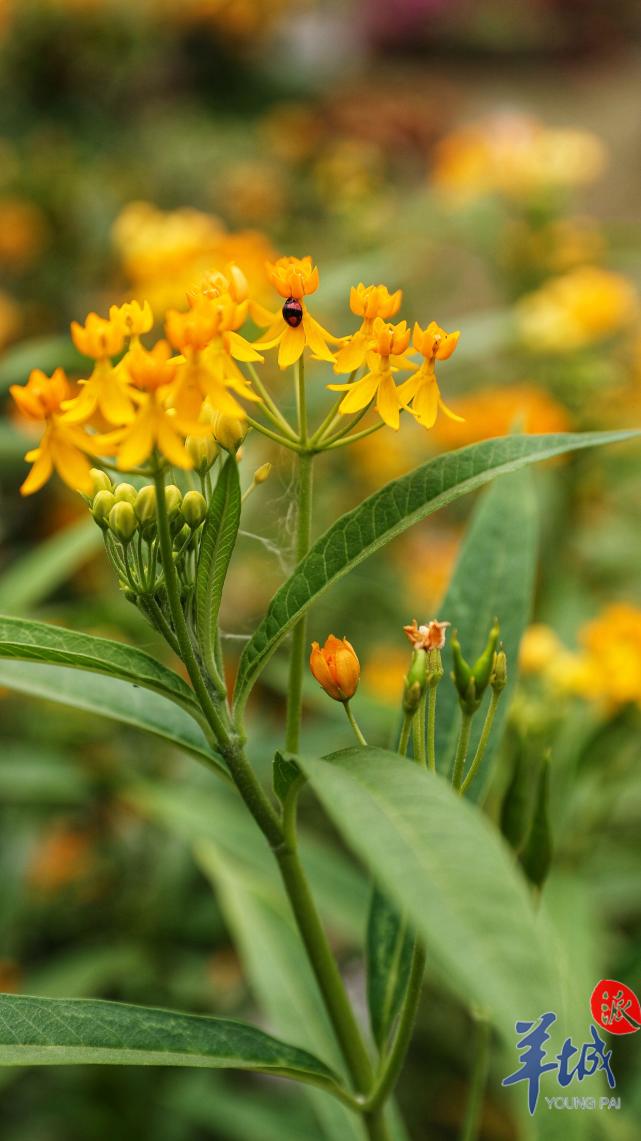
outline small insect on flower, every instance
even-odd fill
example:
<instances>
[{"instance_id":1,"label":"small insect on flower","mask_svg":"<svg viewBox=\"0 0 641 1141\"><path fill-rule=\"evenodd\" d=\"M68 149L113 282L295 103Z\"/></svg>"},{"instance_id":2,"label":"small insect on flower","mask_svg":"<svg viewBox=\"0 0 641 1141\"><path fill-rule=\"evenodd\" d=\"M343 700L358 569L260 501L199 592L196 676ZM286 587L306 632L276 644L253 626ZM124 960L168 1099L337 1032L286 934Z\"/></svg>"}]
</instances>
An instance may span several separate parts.
<instances>
[{"instance_id":1,"label":"small insect on flower","mask_svg":"<svg viewBox=\"0 0 641 1141\"><path fill-rule=\"evenodd\" d=\"M292 297L288 297L285 301L282 308L282 314L285 321L291 328L297 328L301 323L303 319L303 307L300 301Z\"/></svg>"}]
</instances>

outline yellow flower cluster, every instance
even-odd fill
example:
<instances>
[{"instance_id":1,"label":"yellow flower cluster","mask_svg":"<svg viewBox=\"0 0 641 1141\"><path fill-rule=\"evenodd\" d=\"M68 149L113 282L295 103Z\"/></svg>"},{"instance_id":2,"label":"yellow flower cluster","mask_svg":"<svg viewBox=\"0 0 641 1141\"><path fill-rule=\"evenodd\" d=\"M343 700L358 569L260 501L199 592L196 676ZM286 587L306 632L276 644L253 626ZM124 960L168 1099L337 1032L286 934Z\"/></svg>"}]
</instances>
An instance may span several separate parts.
<instances>
[{"instance_id":1,"label":"yellow flower cluster","mask_svg":"<svg viewBox=\"0 0 641 1141\"><path fill-rule=\"evenodd\" d=\"M635 288L629 280L618 274L593 266L582 266L562 276L552 279L534 292L523 297L517 305L517 318L523 340L534 353L568 352L585 347L614 334L631 325L638 313L639 301Z\"/></svg>"},{"instance_id":2,"label":"yellow flower cluster","mask_svg":"<svg viewBox=\"0 0 641 1141\"><path fill-rule=\"evenodd\" d=\"M601 141L590 132L569 128L550 128L531 118L519 115L504 115L466 126L447 135L436 148L432 181L437 189L447 193L449 201L466 200L490 193L499 193L511 198L522 198L547 188L572 186L593 181L601 172L605 162L605 153Z\"/></svg>"},{"instance_id":3,"label":"yellow flower cluster","mask_svg":"<svg viewBox=\"0 0 641 1141\"><path fill-rule=\"evenodd\" d=\"M641 705L641 609L627 602L611 603L594 619L583 626L579 633L580 649L575 652L567 649L549 627L538 623L528 629L521 645L520 664L522 673L542 676L553 687L603 705L607 711L612 712L628 704Z\"/></svg>"},{"instance_id":4,"label":"yellow flower cluster","mask_svg":"<svg viewBox=\"0 0 641 1141\"><path fill-rule=\"evenodd\" d=\"M424 329L416 322L412 334L405 321L392 323L387 319L398 312L402 298L400 289L391 295L384 285L368 286L361 283L350 292L350 307L353 313L362 318L361 326L346 342L338 353L334 367L336 373L351 373L348 383L329 385L330 389L345 393L340 405L341 414L362 413L374 400L381 419L390 427L398 430L401 410L409 411L424 428L432 428L437 418L439 409L452 420L461 421L460 417L445 405L442 399L435 372L436 360L447 360L456 349L460 332L446 333L434 320ZM411 374L400 386L395 383L394 374L400 370L410 370ZM414 353L423 358L418 365L409 351L411 337ZM367 370L364 376L355 380L355 375L364 363Z\"/></svg>"},{"instance_id":5,"label":"yellow flower cluster","mask_svg":"<svg viewBox=\"0 0 641 1141\"><path fill-rule=\"evenodd\" d=\"M461 419L444 406L435 376L435 363L452 355L460 333L446 333L436 323L414 328L413 349L423 359L419 365L409 354L410 331L404 321L394 325L385 320L400 307L401 293L390 294L385 286L359 286L351 292L351 308L363 321L353 337L333 337L310 313L305 299L319 287L319 273L311 258L283 257L266 265L267 277L283 301L280 311L271 312L251 297L248 279L236 264L208 274L197 288L187 291L187 310L168 309L164 322L165 337L147 348L140 339L153 330L154 318L150 304L134 301L111 307L108 318L90 312L84 324L72 321L71 332L76 349L94 362L75 393L60 368L49 378L36 369L25 386L13 385L11 392L22 414L46 425L40 445L26 456L34 465L22 488L23 495L38 490L55 469L69 486L89 495L93 486L88 456L112 457L118 470L131 472L158 455L177 468L193 468L198 438L212 435L212 424L218 416L248 422L284 444L296 437L253 368L264 359L261 351L277 347L280 368L297 363L307 349L314 359L331 363L337 372L351 371L348 383L327 386L344 392L338 412L347 415L366 411L375 404L383 422L398 429L401 410L408 410L423 427L432 428L440 409L453 419ZM258 405L265 415L288 433L288 437L277 437L267 426L251 419L240 400ZM253 344L238 331L249 317L266 332ZM393 374L401 368L410 371L410 376L397 386ZM238 365L245 364L258 392ZM330 345L340 346L337 358ZM366 375L356 379L362 365Z\"/></svg>"}]
</instances>

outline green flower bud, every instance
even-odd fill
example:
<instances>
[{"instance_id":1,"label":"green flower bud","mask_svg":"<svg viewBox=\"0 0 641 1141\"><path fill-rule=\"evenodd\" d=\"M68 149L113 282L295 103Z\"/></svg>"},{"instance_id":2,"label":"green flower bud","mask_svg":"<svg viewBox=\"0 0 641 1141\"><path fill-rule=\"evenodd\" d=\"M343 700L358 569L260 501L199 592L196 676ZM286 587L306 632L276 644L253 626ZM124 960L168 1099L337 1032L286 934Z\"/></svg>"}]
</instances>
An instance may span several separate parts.
<instances>
[{"instance_id":1,"label":"green flower bud","mask_svg":"<svg viewBox=\"0 0 641 1141\"><path fill-rule=\"evenodd\" d=\"M175 485L170 484L165 486L165 498L168 516L170 521L176 517L180 511L182 502L182 494L179 488Z\"/></svg>"},{"instance_id":2,"label":"green flower bud","mask_svg":"<svg viewBox=\"0 0 641 1141\"><path fill-rule=\"evenodd\" d=\"M426 689L428 679L429 657L428 652L421 647L416 647L413 652L409 670L404 680L404 688L402 706L404 712L411 714L415 712Z\"/></svg>"},{"instance_id":3,"label":"green flower bud","mask_svg":"<svg viewBox=\"0 0 641 1141\"><path fill-rule=\"evenodd\" d=\"M272 463L266 462L257 469L254 475L254 483L257 485L264 483L268 479L272 469Z\"/></svg>"},{"instance_id":4,"label":"green flower bud","mask_svg":"<svg viewBox=\"0 0 641 1141\"><path fill-rule=\"evenodd\" d=\"M156 521L157 515L156 489L154 485L147 485L140 489L137 494L134 506L136 515L141 524L148 524Z\"/></svg>"},{"instance_id":5,"label":"green flower bud","mask_svg":"<svg viewBox=\"0 0 641 1141\"><path fill-rule=\"evenodd\" d=\"M496 619L489 633L485 649L471 668L475 681L477 695L480 698L487 687L491 677L493 669L496 648L500 633L500 628Z\"/></svg>"},{"instance_id":6,"label":"green flower bud","mask_svg":"<svg viewBox=\"0 0 641 1141\"><path fill-rule=\"evenodd\" d=\"M94 498L92 508L92 515L97 524L105 531L108 527L109 515L116 501L113 493L108 490L100 490Z\"/></svg>"},{"instance_id":7,"label":"green flower bud","mask_svg":"<svg viewBox=\"0 0 641 1141\"><path fill-rule=\"evenodd\" d=\"M180 550L185 543L190 539L192 533L191 529L187 524L183 524L176 532L174 536L173 542L175 550Z\"/></svg>"},{"instance_id":8,"label":"green flower bud","mask_svg":"<svg viewBox=\"0 0 641 1141\"><path fill-rule=\"evenodd\" d=\"M188 435L185 441L185 446L195 469L203 477L213 465L217 457L219 449L213 434L208 436L198 436Z\"/></svg>"},{"instance_id":9,"label":"green flower bud","mask_svg":"<svg viewBox=\"0 0 641 1141\"><path fill-rule=\"evenodd\" d=\"M225 414L219 413L215 416L214 427L214 436L218 443L226 450L235 454L246 436L248 428L247 422Z\"/></svg>"},{"instance_id":10,"label":"green flower bud","mask_svg":"<svg viewBox=\"0 0 641 1141\"><path fill-rule=\"evenodd\" d=\"M137 492L133 485L124 482L117 485L114 490L115 498L117 502L127 502L133 506L135 504L137 496Z\"/></svg>"},{"instance_id":11,"label":"green flower bud","mask_svg":"<svg viewBox=\"0 0 641 1141\"><path fill-rule=\"evenodd\" d=\"M112 482L107 473L100 469L92 468L90 474L93 486L92 500L101 490L112 492L113 488Z\"/></svg>"},{"instance_id":12,"label":"green flower bud","mask_svg":"<svg viewBox=\"0 0 641 1141\"><path fill-rule=\"evenodd\" d=\"M206 516L207 512L207 504L205 498L199 491L191 490L184 495L181 508L182 515L189 527L194 530L202 523Z\"/></svg>"},{"instance_id":13,"label":"green flower bud","mask_svg":"<svg viewBox=\"0 0 641 1141\"><path fill-rule=\"evenodd\" d=\"M116 502L109 515L109 528L114 535L123 543L128 543L136 532L138 524L134 509L131 503L124 500Z\"/></svg>"},{"instance_id":14,"label":"green flower bud","mask_svg":"<svg viewBox=\"0 0 641 1141\"><path fill-rule=\"evenodd\" d=\"M501 647L494 657L493 671L490 680L490 684L494 692L498 694L505 688L508 679L507 674L507 660L505 652Z\"/></svg>"},{"instance_id":15,"label":"green flower bud","mask_svg":"<svg viewBox=\"0 0 641 1141\"><path fill-rule=\"evenodd\" d=\"M460 644L456 632L452 634L451 643L454 669L452 677L459 695L459 700L462 707L466 712L473 713L478 707L479 703L476 698L475 680L470 667L462 655Z\"/></svg>"}]
</instances>

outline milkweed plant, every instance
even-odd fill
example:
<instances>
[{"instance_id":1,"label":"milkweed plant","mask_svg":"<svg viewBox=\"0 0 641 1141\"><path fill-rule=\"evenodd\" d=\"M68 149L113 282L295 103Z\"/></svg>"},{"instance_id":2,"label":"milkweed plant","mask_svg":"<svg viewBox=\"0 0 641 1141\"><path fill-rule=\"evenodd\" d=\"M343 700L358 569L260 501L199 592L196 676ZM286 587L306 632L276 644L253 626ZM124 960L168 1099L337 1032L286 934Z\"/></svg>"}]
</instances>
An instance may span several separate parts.
<instances>
[{"instance_id":1,"label":"milkweed plant","mask_svg":"<svg viewBox=\"0 0 641 1141\"><path fill-rule=\"evenodd\" d=\"M464 1127L467 1139L475 1137L491 1030L507 1036L516 1018L536 1017L557 983L552 952L536 905L551 856L546 810L547 766L543 766L529 809L529 831L517 854L478 806L508 695L520 630L526 621L531 509L516 469L577 449L622 438L626 433L519 435L490 439L435 458L383 487L315 536L313 477L330 454L409 418L427 433L440 415L458 420L441 395L441 380L460 338L429 319L411 329L398 316L403 296L382 285L356 285L348 302L357 328L348 336L334 336L311 311L320 276L311 258L283 257L266 267L278 300L271 312L252 297L240 267L212 273L188 295L186 308L164 314L164 338L149 342L155 322L148 304L132 301L70 326L75 347L91 363L75 383L58 367L50 377L38 370L10 390L21 414L43 427L21 494L38 492L54 472L86 501L121 589L179 658L190 682L135 647L17 618L2 618L2 655L111 674L180 707L202 738L196 755L210 766L212 778L233 786L270 849L335 1040L331 1062L249 1024L94 1000L3 996L0 1060L12 1065L89 1062L227 1067L276 1074L317 1088L340 1105L332 1136L382 1140L405 1136L393 1094L409 1047L425 973L434 971L472 1012L479 1028ZM505 476L481 499L441 614L406 618L407 663L393 748L368 745L368 728L355 708L361 663L346 631L321 631L321 641L309 641L309 608L332 584L411 525L499 476ZM260 494L270 465L247 474L244 441L249 432L292 454L296 565L244 646L232 685L218 614L247 496ZM344 840L372 876L371 902L364 949L369 1025L348 993L300 854L296 806L304 787L310 786ZM288 653L287 706L281 746L273 761L273 787L267 789L248 760L246 709L253 688L279 646ZM301 743L305 673L309 670L326 695L345 709L345 749L324 757L311 756ZM309 384L328 393L324 416L310 417Z\"/></svg>"}]
</instances>

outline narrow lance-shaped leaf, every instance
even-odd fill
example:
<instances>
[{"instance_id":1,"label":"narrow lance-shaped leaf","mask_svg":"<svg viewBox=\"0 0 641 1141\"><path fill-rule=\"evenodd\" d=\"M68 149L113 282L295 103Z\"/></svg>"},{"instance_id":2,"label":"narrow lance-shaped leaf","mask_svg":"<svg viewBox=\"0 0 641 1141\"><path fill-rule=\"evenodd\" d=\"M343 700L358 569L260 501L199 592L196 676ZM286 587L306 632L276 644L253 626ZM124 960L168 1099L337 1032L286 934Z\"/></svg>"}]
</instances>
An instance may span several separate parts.
<instances>
[{"instance_id":1,"label":"narrow lance-shaped leaf","mask_svg":"<svg viewBox=\"0 0 641 1141\"><path fill-rule=\"evenodd\" d=\"M100 1000L42 998L18 995L0 995L0 1066L76 1064L167 1065L251 1070L285 1076L339 1093L337 1081L331 1070L311 1054L281 1041L254 1027L239 1022Z\"/></svg>"},{"instance_id":2,"label":"narrow lance-shaped leaf","mask_svg":"<svg viewBox=\"0 0 641 1141\"><path fill-rule=\"evenodd\" d=\"M516 869L509 849L480 810L453 792L442 777L404 761L398 754L370 747L345 750L323 760L300 757L300 763L334 824L379 882L383 890L407 916L426 946L435 970L465 1001L478 1003L511 1043L515 1019L537 1018L544 1009L558 1009L559 998L554 949L533 906L525 880Z\"/></svg>"},{"instance_id":3,"label":"narrow lance-shaped leaf","mask_svg":"<svg viewBox=\"0 0 641 1141\"><path fill-rule=\"evenodd\" d=\"M279 644L313 602L335 582L365 559L416 522L497 477L532 463L578 449L625 440L638 434L633 431L507 437L488 440L433 459L407 475L388 484L340 519L316 542L292 575L274 596L265 617L244 649L239 665L234 700L237 709L242 709L256 678Z\"/></svg>"},{"instance_id":4,"label":"narrow lance-shaped leaf","mask_svg":"<svg viewBox=\"0 0 641 1141\"><path fill-rule=\"evenodd\" d=\"M213 495L210 502L202 534L196 581L197 626L200 645L206 662L214 662L218 619L223 588L239 527L241 508L241 497L237 463L229 456L221 472Z\"/></svg>"},{"instance_id":5,"label":"narrow lance-shaped leaf","mask_svg":"<svg viewBox=\"0 0 641 1141\"><path fill-rule=\"evenodd\" d=\"M159 737L193 755L228 776L223 759L212 750L202 730L193 717L178 705L167 701L154 692L147 691L116 678L85 673L81 677L76 669L37 662L0 661L0 686L38 697L126 724Z\"/></svg>"},{"instance_id":6,"label":"narrow lance-shaped leaf","mask_svg":"<svg viewBox=\"0 0 641 1141\"><path fill-rule=\"evenodd\" d=\"M367 932L367 994L371 1028L379 1050L383 1050L401 1006L409 976L413 944L413 933L404 914L387 899L386 895L374 886L372 893Z\"/></svg>"},{"instance_id":7,"label":"narrow lance-shaped leaf","mask_svg":"<svg viewBox=\"0 0 641 1141\"><path fill-rule=\"evenodd\" d=\"M58 664L95 673L106 674L151 690L179 704L198 718L202 717L193 692L181 677L146 653L128 645L104 638L68 630L49 624L0 615L0 658Z\"/></svg>"},{"instance_id":8,"label":"narrow lance-shaped leaf","mask_svg":"<svg viewBox=\"0 0 641 1141\"><path fill-rule=\"evenodd\" d=\"M501 697L481 768L470 788L469 795L477 799L483 791L493 752L500 739L516 679L519 642L531 615L538 545L538 518L537 503L530 471L521 471L499 481L484 494L475 510L445 597L439 608L438 617L449 621L457 631L466 660L474 661L482 651L495 616L500 620L500 636L508 659L508 684ZM445 676L438 690L437 707L437 762L440 772L449 773L455 749L459 723L459 706L455 688L450 679L452 661L450 641L447 637L443 657ZM481 732L489 697L488 693L474 718L469 753L472 757Z\"/></svg>"}]
</instances>

